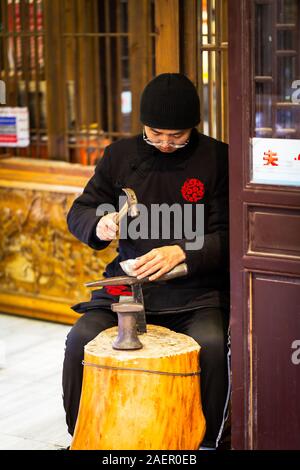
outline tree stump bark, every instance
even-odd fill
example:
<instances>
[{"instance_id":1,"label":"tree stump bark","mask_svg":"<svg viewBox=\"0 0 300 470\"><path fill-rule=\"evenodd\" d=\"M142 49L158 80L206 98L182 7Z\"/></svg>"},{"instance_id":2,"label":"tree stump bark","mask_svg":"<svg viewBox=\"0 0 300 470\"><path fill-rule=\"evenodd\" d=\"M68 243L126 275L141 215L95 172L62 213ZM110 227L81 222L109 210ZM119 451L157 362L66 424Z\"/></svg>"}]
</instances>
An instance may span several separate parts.
<instances>
[{"instance_id":1,"label":"tree stump bark","mask_svg":"<svg viewBox=\"0 0 300 470\"><path fill-rule=\"evenodd\" d=\"M159 326L147 325L148 333L139 336L144 349L132 351L120 351L112 349L112 343L117 335L117 327L105 330L85 346L83 384L79 412L73 439L70 450L152 450L195 450L199 448L205 434L205 419L202 411L200 387L199 363L200 347L192 338Z\"/></svg>"}]
</instances>

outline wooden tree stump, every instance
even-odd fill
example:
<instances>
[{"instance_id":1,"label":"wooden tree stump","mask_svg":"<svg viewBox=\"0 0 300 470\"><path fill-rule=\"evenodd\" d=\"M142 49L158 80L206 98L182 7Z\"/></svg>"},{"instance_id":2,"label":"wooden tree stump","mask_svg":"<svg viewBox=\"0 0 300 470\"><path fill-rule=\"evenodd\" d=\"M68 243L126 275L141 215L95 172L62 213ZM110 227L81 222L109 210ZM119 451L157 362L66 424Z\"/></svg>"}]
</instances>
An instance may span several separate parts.
<instances>
[{"instance_id":1,"label":"wooden tree stump","mask_svg":"<svg viewBox=\"0 0 300 470\"><path fill-rule=\"evenodd\" d=\"M200 346L192 338L159 326L147 325L148 333L139 336L144 349L132 351L120 351L112 349L112 343L117 335L117 327L105 330L85 346L83 384L78 418L72 443L71 450L87 449L94 450L197 450L205 434L205 419L202 411L200 387L200 374L192 374L199 371L199 362Z\"/></svg>"}]
</instances>

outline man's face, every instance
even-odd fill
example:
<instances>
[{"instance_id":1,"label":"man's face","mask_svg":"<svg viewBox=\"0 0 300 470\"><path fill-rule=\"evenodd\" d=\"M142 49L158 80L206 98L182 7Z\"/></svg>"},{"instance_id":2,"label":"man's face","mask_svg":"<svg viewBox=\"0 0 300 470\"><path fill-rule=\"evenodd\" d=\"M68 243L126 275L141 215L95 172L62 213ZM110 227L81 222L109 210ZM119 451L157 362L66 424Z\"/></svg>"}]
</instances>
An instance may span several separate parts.
<instances>
[{"instance_id":1,"label":"man's face","mask_svg":"<svg viewBox=\"0 0 300 470\"><path fill-rule=\"evenodd\" d=\"M176 145L183 146L189 140L192 128L179 130L172 130L160 129L144 126L144 129L146 136L151 143L163 153L171 153L175 151L181 147L176 147Z\"/></svg>"}]
</instances>

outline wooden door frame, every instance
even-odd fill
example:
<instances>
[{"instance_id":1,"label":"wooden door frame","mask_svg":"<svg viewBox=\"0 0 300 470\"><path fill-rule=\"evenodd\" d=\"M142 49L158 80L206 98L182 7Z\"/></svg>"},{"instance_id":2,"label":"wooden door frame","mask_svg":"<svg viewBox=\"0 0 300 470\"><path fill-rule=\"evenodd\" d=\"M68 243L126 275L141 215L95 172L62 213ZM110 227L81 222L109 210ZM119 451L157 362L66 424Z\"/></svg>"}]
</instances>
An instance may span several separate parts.
<instances>
[{"instance_id":1,"label":"wooden door frame","mask_svg":"<svg viewBox=\"0 0 300 470\"><path fill-rule=\"evenodd\" d=\"M250 352L248 348L248 339L245 335L245 331L249 331L247 304L249 296L249 273L245 272L243 263L245 223L243 215L243 201L237 195L242 193L246 184L244 166L244 152L247 152L250 132L250 85L249 81L250 73L249 61L250 53L249 12L249 2L245 0L230 0L228 14L229 44L229 167L230 189L230 261L231 283L231 337L232 397L231 401L232 409L232 432L231 436L233 449L246 449L251 447L252 423L248 422L249 408L251 401L248 392L251 388L251 367Z\"/></svg>"},{"instance_id":2,"label":"wooden door frame","mask_svg":"<svg viewBox=\"0 0 300 470\"><path fill-rule=\"evenodd\" d=\"M255 346L256 338L261 332L254 330L256 313L254 301L255 293L254 283L257 273L266 274L269 278L281 276L290 278L299 277L299 262L287 256L263 256L258 252L252 252L250 248L255 227L250 230L249 218L252 210L259 208L274 210L299 209L299 188L276 185L265 185L250 183L250 137L252 137L251 120L254 104L252 99L253 53L253 33L251 29L252 17L251 0L230 0L228 13L229 21L229 141L230 214L230 261L231 283L231 325L232 409L232 449L256 449L260 430L257 418L257 382L258 362L255 355ZM265 420L272 411L266 409ZM260 422L264 417L260 416Z\"/></svg>"}]
</instances>

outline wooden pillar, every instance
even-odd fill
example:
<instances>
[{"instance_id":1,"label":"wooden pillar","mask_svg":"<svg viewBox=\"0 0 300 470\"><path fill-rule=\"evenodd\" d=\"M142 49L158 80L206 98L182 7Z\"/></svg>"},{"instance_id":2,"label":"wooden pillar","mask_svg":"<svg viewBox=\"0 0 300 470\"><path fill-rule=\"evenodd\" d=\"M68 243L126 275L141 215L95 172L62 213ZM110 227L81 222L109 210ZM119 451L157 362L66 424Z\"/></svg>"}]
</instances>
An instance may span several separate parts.
<instances>
[{"instance_id":1,"label":"wooden pillar","mask_svg":"<svg viewBox=\"0 0 300 470\"><path fill-rule=\"evenodd\" d=\"M150 16L149 0L132 0L128 2L129 28L129 50L132 97L132 103L131 126L132 132L136 133L140 132L141 126L139 119L139 111L140 95L144 87L150 78L149 62L150 44L150 39L149 14Z\"/></svg>"},{"instance_id":2,"label":"wooden pillar","mask_svg":"<svg viewBox=\"0 0 300 470\"><path fill-rule=\"evenodd\" d=\"M221 92L222 106L222 134L221 138L224 142L228 142L228 80L228 55L225 51L222 55L222 60L221 64L222 70L222 88ZM228 48L228 0L224 0L221 3L221 21L222 23L221 28L222 34L221 41L222 45L226 43Z\"/></svg>"},{"instance_id":3,"label":"wooden pillar","mask_svg":"<svg viewBox=\"0 0 300 470\"><path fill-rule=\"evenodd\" d=\"M78 81L78 104L80 107L80 120L79 125L84 129L89 129L89 126L97 120L96 106L101 104L96 102L95 98L96 92L97 76L99 73L99 56L96 55L98 38L88 35L97 33L98 26L97 21L97 3L92 0L77 0L72 8L77 8L77 16L74 20L78 30L74 32L81 34L75 42L75 55L74 60L78 62L76 67L80 75L74 79ZM95 94L90 91L95 90Z\"/></svg>"},{"instance_id":4,"label":"wooden pillar","mask_svg":"<svg viewBox=\"0 0 300 470\"><path fill-rule=\"evenodd\" d=\"M67 148L65 122L65 103L63 72L63 59L62 42L61 38L62 32L61 0L45 0L44 4L45 26L45 68L47 88L46 98L47 115L48 153L49 159L63 160L67 160Z\"/></svg>"},{"instance_id":5,"label":"wooden pillar","mask_svg":"<svg viewBox=\"0 0 300 470\"><path fill-rule=\"evenodd\" d=\"M157 37L156 38L156 74L171 72L176 73L180 71L180 58L179 35L179 0L155 0L155 21Z\"/></svg>"},{"instance_id":6,"label":"wooden pillar","mask_svg":"<svg viewBox=\"0 0 300 470\"><path fill-rule=\"evenodd\" d=\"M197 15L197 0L185 0L183 5L182 14L182 20L181 24L183 25L182 44L181 55L181 71L185 74L191 79L196 86L197 84Z\"/></svg>"}]
</instances>

